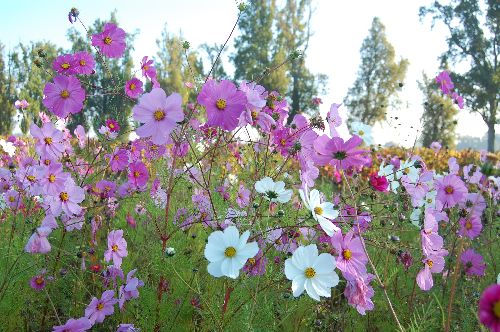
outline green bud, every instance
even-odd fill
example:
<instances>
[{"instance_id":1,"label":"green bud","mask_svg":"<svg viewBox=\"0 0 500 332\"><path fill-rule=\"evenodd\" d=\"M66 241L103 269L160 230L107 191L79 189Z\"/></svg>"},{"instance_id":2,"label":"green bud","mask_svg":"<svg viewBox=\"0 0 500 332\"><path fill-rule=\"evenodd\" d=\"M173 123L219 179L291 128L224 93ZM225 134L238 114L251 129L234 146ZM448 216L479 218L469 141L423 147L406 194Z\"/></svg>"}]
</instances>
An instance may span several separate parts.
<instances>
[{"instance_id":1,"label":"green bud","mask_svg":"<svg viewBox=\"0 0 500 332\"><path fill-rule=\"evenodd\" d=\"M256 209L260 206L259 205L256 201L254 204L253 202L253 208Z\"/></svg>"},{"instance_id":2,"label":"green bud","mask_svg":"<svg viewBox=\"0 0 500 332\"><path fill-rule=\"evenodd\" d=\"M286 214L285 213L283 210L279 210L277 214L279 218L280 217L282 217Z\"/></svg>"},{"instance_id":3,"label":"green bud","mask_svg":"<svg viewBox=\"0 0 500 332\"><path fill-rule=\"evenodd\" d=\"M182 45L183 49L187 50L188 49L190 48L190 43L188 41L184 41Z\"/></svg>"}]
</instances>

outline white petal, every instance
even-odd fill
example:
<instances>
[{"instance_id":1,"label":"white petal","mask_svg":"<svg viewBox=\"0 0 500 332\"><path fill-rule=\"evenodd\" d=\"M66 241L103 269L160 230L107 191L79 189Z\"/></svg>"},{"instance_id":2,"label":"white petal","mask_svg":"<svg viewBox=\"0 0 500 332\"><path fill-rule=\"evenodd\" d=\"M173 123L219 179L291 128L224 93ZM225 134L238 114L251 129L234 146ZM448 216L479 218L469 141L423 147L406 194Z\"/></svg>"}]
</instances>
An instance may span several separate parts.
<instances>
[{"instance_id":1,"label":"white petal","mask_svg":"<svg viewBox=\"0 0 500 332\"><path fill-rule=\"evenodd\" d=\"M215 242L212 241L208 242L205 248L204 253L206 259L211 262L221 261L225 257L224 254L225 249L224 242Z\"/></svg>"},{"instance_id":2,"label":"white petal","mask_svg":"<svg viewBox=\"0 0 500 332\"><path fill-rule=\"evenodd\" d=\"M310 279L306 279L305 282L304 287L308 295L312 298L317 301L320 301L320 297L312 285L312 280Z\"/></svg>"},{"instance_id":3,"label":"white petal","mask_svg":"<svg viewBox=\"0 0 500 332\"><path fill-rule=\"evenodd\" d=\"M303 292L304 291L305 277L303 274L299 275L292 280L292 288L293 296L296 297L300 296Z\"/></svg>"},{"instance_id":4,"label":"white petal","mask_svg":"<svg viewBox=\"0 0 500 332\"><path fill-rule=\"evenodd\" d=\"M303 271L308 267L310 267L312 263L311 258L310 259L307 249L306 251L306 247L301 246L295 250L291 259L292 259L292 263L299 269Z\"/></svg>"},{"instance_id":5,"label":"white petal","mask_svg":"<svg viewBox=\"0 0 500 332\"><path fill-rule=\"evenodd\" d=\"M241 249L237 250L237 256L240 257L244 258L246 260L249 258L253 258L258 252L259 248L257 242L246 243Z\"/></svg>"},{"instance_id":6,"label":"white petal","mask_svg":"<svg viewBox=\"0 0 500 332\"><path fill-rule=\"evenodd\" d=\"M274 187L274 183L270 177L266 177L255 183L255 187L256 191L260 193L264 193L269 190L270 190Z\"/></svg>"},{"instance_id":7,"label":"white petal","mask_svg":"<svg viewBox=\"0 0 500 332\"><path fill-rule=\"evenodd\" d=\"M286 203L291 199L292 193L293 193L291 189L287 190L286 190L279 194L277 201L281 203Z\"/></svg>"},{"instance_id":8,"label":"white petal","mask_svg":"<svg viewBox=\"0 0 500 332\"><path fill-rule=\"evenodd\" d=\"M326 274L331 272L334 271L336 264L335 266L335 261L334 257L330 254L326 253L323 253L318 256L314 262L312 267L313 267L317 274Z\"/></svg>"},{"instance_id":9,"label":"white petal","mask_svg":"<svg viewBox=\"0 0 500 332\"><path fill-rule=\"evenodd\" d=\"M293 280L299 276L301 275L303 276L304 275L304 271L295 266L291 258L288 258L285 262L285 275L289 280Z\"/></svg>"},{"instance_id":10,"label":"white petal","mask_svg":"<svg viewBox=\"0 0 500 332\"><path fill-rule=\"evenodd\" d=\"M320 206L321 202L320 201L320 194L318 190L316 189L315 189L310 192L309 200L311 208L312 207Z\"/></svg>"},{"instance_id":11,"label":"white petal","mask_svg":"<svg viewBox=\"0 0 500 332\"><path fill-rule=\"evenodd\" d=\"M245 246L248 239L250 235L250 233L247 229L239 238L237 249L243 249Z\"/></svg>"},{"instance_id":12,"label":"white petal","mask_svg":"<svg viewBox=\"0 0 500 332\"><path fill-rule=\"evenodd\" d=\"M308 199L307 200L305 192L301 189L299 189L299 194L303 203L304 203L304 205L307 209L311 210Z\"/></svg>"},{"instance_id":13,"label":"white petal","mask_svg":"<svg viewBox=\"0 0 500 332\"><path fill-rule=\"evenodd\" d=\"M221 270L222 274L228 277L235 279L239 276L239 269L237 265L239 265L237 261L234 259L225 259L224 261L223 259L221 266Z\"/></svg>"},{"instance_id":14,"label":"white petal","mask_svg":"<svg viewBox=\"0 0 500 332\"><path fill-rule=\"evenodd\" d=\"M223 275L221 271L221 266L222 262L220 261L218 262L213 262L209 263L207 267L208 273L215 277L220 277Z\"/></svg>"},{"instance_id":15,"label":"white petal","mask_svg":"<svg viewBox=\"0 0 500 332\"><path fill-rule=\"evenodd\" d=\"M333 271L327 274L317 274L314 279L320 283L325 287L334 287L338 285L339 281L339 277L337 273Z\"/></svg>"},{"instance_id":16,"label":"white petal","mask_svg":"<svg viewBox=\"0 0 500 332\"><path fill-rule=\"evenodd\" d=\"M313 278L312 277L311 282L312 287L319 296L328 297L332 296L331 295L331 292L329 287L325 287L325 285L320 282L317 278Z\"/></svg>"},{"instance_id":17,"label":"white petal","mask_svg":"<svg viewBox=\"0 0 500 332\"><path fill-rule=\"evenodd\" d=\"M238 247L239 238L240 238L238 229L234 226L229 226L224 230L224 234L223 236L226 247L230 246L236 248Z\"/></svg>"},{"instance_id":18,"label":"white petal","mask_svg":"<svg viewBox=\"0 0 500 332\"><path fill-rule=\"evenodd\" d=\"M329 202L325 202L320 205L320 206L323 210L323 212L322 216L328 219L334 219L338 217L339 213L339 211L334 209L334 207L333 203Z\"/></svg>"},{"instance_id":19,"label":"white petal","mask_svg":"<svg viewBox=\"0 0 500 332\"><path fill-rule=\"evenodd\" d=\"M339 228L330 221L320 216L319 218L318 216L318 221L321 227L325 232L330 237L338 231L340 230Z\"/></svg>"}]
</instances>

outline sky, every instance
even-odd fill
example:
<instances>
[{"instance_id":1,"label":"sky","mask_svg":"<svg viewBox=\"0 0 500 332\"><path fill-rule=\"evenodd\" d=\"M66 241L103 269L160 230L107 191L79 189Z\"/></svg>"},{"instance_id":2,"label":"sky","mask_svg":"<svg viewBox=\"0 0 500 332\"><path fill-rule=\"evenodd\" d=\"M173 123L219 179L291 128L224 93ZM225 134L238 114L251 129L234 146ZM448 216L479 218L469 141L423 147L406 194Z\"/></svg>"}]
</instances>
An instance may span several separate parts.
<instances>
[{"instance_id":1,"label":"sky","mask_svg":"<svg viewBox=\"0 0 500 332\"><path fill-rule=\"evenodd\" d=\"M396 50L396 56L407 58L410 63L404 85L399 96L403 103L400 109L388 113L389 121L375 125L373 133L375 143L395 142L407 146L413 145L420 127L420 117L423 111L422 94L418 88L417 81L422 79L422 72L433 78L439 71L438 57L446 48L447 29L438 23L432 30L430 18L420 21L418 14L419 7L428 5L434 0L313 0L315 11L312 18L312 35L306 55L306 64L313 73L323 73L328 75L328 93L320 98L324 101L319 110L324 116L332 103L341 103L355 79L360 61L359 51L363 40L367 35L374 16L378 16L386 27L387 38ZM0 40L9 50L19 43L34 40L48 40L63 48L70 48L65 33L71 26L66 16L71 7L79 8L81 20L88 26L97 18L105 20L116 8L119 25L127 32L138 32L135 43L134 59L137 66L143 55L155 56L157 50L156 41L166 23L169 32L176 33L182 32L183 38L196 47L204 43L223 43L234 25L238 12L235 0L150 0L146 2L127 0L52 0L48 1L26 0L0 0L0 22L9 29L0 29ZM482 137L488 129L478 114L470 114L466 108L459 113L457 131L458 135ZM231 65L225 69L231 74ZM340 132L346 134L347 129L343 128ZM236 30L232 40L239 34ZM345 117L345 107L341 113ZM75 26L82 31L81 26Z\"/></svg>"}]
</instances>

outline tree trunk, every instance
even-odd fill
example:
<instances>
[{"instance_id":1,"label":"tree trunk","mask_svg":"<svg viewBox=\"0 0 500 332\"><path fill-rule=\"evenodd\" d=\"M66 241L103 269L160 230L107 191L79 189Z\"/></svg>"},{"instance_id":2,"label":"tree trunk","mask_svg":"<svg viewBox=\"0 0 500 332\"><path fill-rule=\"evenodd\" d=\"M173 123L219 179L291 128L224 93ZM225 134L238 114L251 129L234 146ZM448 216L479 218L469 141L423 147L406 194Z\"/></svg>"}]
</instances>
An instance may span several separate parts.
<instances>
[{"instance_id":1,"label":"tree trunk","mask_svg":"<svg viewBox=\"0 0 500 332\"><path fill-rule=\"evenodd\" d=\"M488 123L488 131L487 148L488 152L494 152L495 150L495 146L494 148L495 142L495 123L490 123L492 122Z\"/></svg>"}]
</instances>

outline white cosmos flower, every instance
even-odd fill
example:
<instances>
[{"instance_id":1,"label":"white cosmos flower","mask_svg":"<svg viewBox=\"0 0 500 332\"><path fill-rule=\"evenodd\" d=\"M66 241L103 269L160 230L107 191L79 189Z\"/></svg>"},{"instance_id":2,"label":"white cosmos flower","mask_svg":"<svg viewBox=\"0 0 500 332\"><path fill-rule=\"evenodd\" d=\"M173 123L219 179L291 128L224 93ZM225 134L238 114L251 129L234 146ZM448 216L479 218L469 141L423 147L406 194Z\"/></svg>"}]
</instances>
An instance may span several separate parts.
<instances>
[{"instance_id":1,"label":"white cosmos flower","mask_svg":"<svg viewBox=\"0 0 500 332\"><path fill-rule=\"evenodd\" d=\"M371 132L372 130L371 126L369 126L361 122L352 122L351 125L351 133L360 137L361 137L366 145L370 145L373 143L372 136Z\"/></svg>"},{"instance_id":2,"label":"white cosmos flower","mask_svg":"<svg viewBox=\"0 0 500 332\"><path fill-rule=\"evenodd\" d=\"M418 227L420 227L420 218L422 214L422 210L419 208L415 208L411 214L410 216L410 220L412 224Z\"/></svg>"},{"instance_id":3,"label":"white cosmos flower","mask_svg":"<svg viewBox=\"0 0 500 332\"><path fill-rule=\"evenodd\" d=\"M263 194L265 198L271 202L277 202L284 203L288 202L291 198L292 194L292 189L285 190L285 183L282 181L275 182L269 177L265 177L255 183L255 188L258 193Z\"/></svg>"},{"instance_id":4,"label":"white cosmos flower","mask_svg":"<svg viewBox=\"0 0 500 332\"><path fill-rule=\"evenodd\" d=\"M240 237L238 229L234 226L229 226L223 231L215 231L209 235L207 244L204 251L205 256L209 262L207 269L212 276L217 277L226 276L235 279L239 276L239 271L245 264L249 258L253 258L257 253L259 249L256 242L246 243L251 233L246 230Z\"/></svg>"},{"instance_id":5,"label":"white cosmos flower","mask_svg":"<svg viewBox=\"0 0 500 332\"><path fill-rule=\"evenodd\" d=\"M426 208L435 208L436 204L437 191L436 190L432 190L432 191L427 192L424 203Z\"/></svg>"},{"instance_id":6,"label":"white cosmos flower","mask_svg":"<svg viewBox=\"0 0 500 332\"><path fill-rule=\"evenodd\" d=\"M418 179L419 175L419 171L420 170L415 167L414 168L415 161L413 160L407 160L400 164L400 168L399 169L396 173L396 177L398 180L404 175L405 175L410 179L412 183L416 183Z\"/></svg>"},{"instance_id":7,"label":"white cosmos flower","mask_svg":"<svg viewBox=\"0 0 500 332\"><path fill-rule=\"evenodd\" d=\"M315 244L305 246L301 246L295 250L292 256L285 261L285 274L288 279L292 281L292 290L295 297L300 296L305 289L310 297L320 302L320 296L331 297L331 288L336 286L339 282L339 278L337 274L334 270L336 266L335 259L331 254L325 253L318 255L318 250Z\"/></svg>"},{"instance_id":8,"label":"white cosmos flower","mask_svg":"<svg viewBox=\"0 0 500 332\"><path fill-rule=\"evenodd\" d=\"M321 200L319 191L315 189L310 192L308 197L307 192L305 192L301 189L299 189L299 193L301 198L304 203L305 207L311 211L314 219L317 221L328 236L333 236L339 229L331 220L335 219L339 215L338 211L334 209L333 203L329 202L325 202L321 203Z\"/></svg>"},{"instance_id":9,"label":"white cosmos flower","mask_svg":"<svg viewBox=\"0 0 500 332\"><path fill-rule=\"evenodd\" d=\"M395 193L397 193L397 189L400 185L398 181L396 179L395 181L394 166L390 164L384 166L384 162L382 162L381 166L380 164L380 169L378 173L379 176L385 176L386 178L389 182L391 190Z\"/></svg>"},{"instance_id":10,"label":"white cosmos flower","mask_svg":"<svg viewBox=\"0 0 500 332\"><path fill-rule=\"evenodd\" d=\"M12 142L8 142L3 139L0 140L0 145L7 154L11 157L13 157L15 153L16 149L16 148Z\"/></svg>"}]
</instances>

